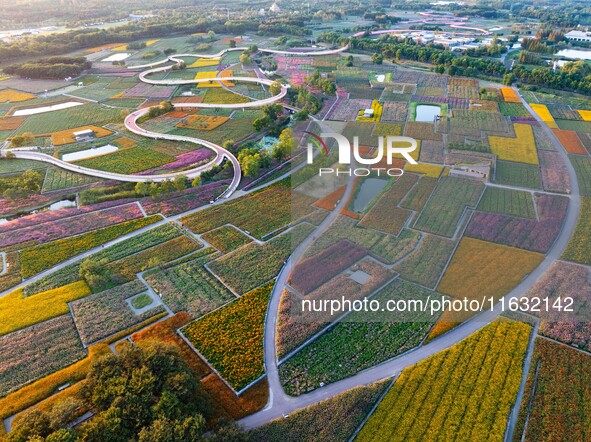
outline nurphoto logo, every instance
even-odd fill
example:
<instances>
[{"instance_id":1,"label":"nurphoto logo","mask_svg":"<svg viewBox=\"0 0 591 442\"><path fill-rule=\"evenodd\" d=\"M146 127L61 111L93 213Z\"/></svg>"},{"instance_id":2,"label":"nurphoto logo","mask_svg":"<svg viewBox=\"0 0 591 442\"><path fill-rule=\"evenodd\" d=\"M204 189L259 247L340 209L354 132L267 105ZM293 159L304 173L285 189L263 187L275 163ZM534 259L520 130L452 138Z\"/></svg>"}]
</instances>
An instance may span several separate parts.
<instances>
[{"instance_id":1,"label":"nurphoto logo","mask_svg":"<svg viewBox=\"0 0 591 442\"><path fill-rule=\"evenodd\" d=\"M339 157L337 162L341 165L351 165L351 151L353 152L353 156L356 163L368 166L375 165L382 162L385 154L387 166L392 166L395 154L400 155L411 164L418 164L410 153L416 150L418 144L416 140L410 137L400 136L380 136L378 139L378 146L375 150L375 155L371 158L366 158L361 155L359 149L359 136L353 136L353 147L345 136L335 133L321 133L320 136L308 131L304 132L312 137L307 146L307 164L313 164L314 158L314 146L323 153L328 154L329 150L325 141L326 138L332 138L337 141ZM398 167L377 167L333 168L330 167L326 168L319 168L319 176L334 174L335 175L345 175L366 176L373 172L379 176L385 174L395 177L403 175L404 171Z\"/></svg>"}]
</instances>

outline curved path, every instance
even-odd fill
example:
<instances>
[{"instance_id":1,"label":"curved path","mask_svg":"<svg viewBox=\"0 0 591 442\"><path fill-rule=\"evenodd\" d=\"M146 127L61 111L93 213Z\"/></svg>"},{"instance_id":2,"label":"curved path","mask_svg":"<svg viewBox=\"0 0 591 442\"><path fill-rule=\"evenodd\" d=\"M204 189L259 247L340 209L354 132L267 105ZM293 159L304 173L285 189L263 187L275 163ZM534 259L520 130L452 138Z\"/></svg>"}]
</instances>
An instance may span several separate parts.
<instances>
[{"instance_id":1,"label":"curved path","mask_svg":"<svg viewBox=\"0 0 591 442\"><path fill-rule=\"evenodd\" d=\"M264 340L264 349L265 365L269 387L269 403L264 409L239 421L245 429L253 428L325 399L335 396L357 386L366 385L392 377L404 369L456 344L481 329L502 314L498 303L494 311L488 310L477 315L448 332L426 344L357 374L353 376L317 389L310 393L294 397L287 395L283 390L279 376L276 354L276 329L280 299L290 272L310 243L331 225L351 191L349 182L344 195L339 204L326 219L301 246L296 249L280 273L272 293L266 318ZM543 128L547 136L554 144L566 165L569 175L571 192L566 217L560 233L542 263L505 296L506 306L509 298L524 296L563 253L576 227L581 201L578 183L574 169L564 148L554 134L542 121L519 94L518 90L514 88L522 102Z\"/></svg>"}]
</instances>

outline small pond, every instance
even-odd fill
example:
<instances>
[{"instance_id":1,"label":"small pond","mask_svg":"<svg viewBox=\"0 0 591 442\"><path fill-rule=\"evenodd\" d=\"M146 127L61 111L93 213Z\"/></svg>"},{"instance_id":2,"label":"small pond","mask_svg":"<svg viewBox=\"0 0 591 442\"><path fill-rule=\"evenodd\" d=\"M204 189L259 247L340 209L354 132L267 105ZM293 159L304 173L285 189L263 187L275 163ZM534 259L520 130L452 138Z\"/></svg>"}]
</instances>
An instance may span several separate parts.
<instances>
[{"instance_id":1,"label":"small pond","mask_svg":"<svg viewBox=\"0 0 591 442\"><path fill-rule=\"evenodd\" d=\"M265 136L256 144L263 149L272 149L279 141L279 139L274 137L269 136Z\"/></svg>"},{"instance_id":2,"label":"small pond","mask_svg":"<svg viewBox=\"0 0 591 442\"><path fill-rule=\"evenodd\" d=\"M440 115L441 110L439 106L433 105L421 105L416 105L416 112L415 121L420 122L433 122L436 116Z\"/></svg>"},{"instance_id":3,"label":"small pond","mask_svg":"<svg viewBox=\"0 0 591 442\"><path fill-rule=\"evenodd\" d=\"M384 189L388 182L387 180L376 178L368 178L362 181L361 186L353 202L353 211L358 212L364 212L370 204L380 193Z\"/></svg>"}]
</instances>

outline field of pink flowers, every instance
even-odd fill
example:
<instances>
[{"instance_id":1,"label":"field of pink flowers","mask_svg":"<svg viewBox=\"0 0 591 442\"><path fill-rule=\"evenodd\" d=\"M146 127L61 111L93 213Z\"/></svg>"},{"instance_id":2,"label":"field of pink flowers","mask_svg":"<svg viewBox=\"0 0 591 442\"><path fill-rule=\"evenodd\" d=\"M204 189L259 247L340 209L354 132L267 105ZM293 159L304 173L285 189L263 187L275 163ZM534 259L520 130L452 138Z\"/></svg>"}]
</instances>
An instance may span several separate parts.
<instances>
[{"instance_id":1,"label":"field of pink flowers","mask_svg":"<svg viewBox=\"0 0 591 442\"><path fill-rule=\"evenodd\" d=\"M471 237L543 253L547 252L556 238L562 226L568 204L568 198L560 196L540 194L536 194L535 199L539 220L520 218L499 214L476 212L466 230L466 235Z\"/></svg>"},{"instance_id":2,"label":"field of pink flowers","mask_svg":"<svg viewBox=\"0 0 591 442\"><path fill-rule=\"evenodd\" d=\"M137 85L131 88L126 90L124 97L142 97L156 99L165 99L170 97L174 91L176 87L158 86L154 86L144 83L138 83Z\"/></svg>"},{"instance_id":3,"label":"field of pink flowers","mask_svg":"<svg viewBox=\"0 0 591 442\"><path fill-rule=\"evenodd\" d=\"M340 101L333 109L330 116L330 120L345 121L355 121L358 115L359 110L371 108L372 101L368 99L346 99Z\"/></svg>"},{"instance_id":4,"label":"field of pink flowers","mask_svg":"<svg viewBox=\"0 0 591 442\"><path fill-rule=\"evenodd\" d=\"M196 188L188 189L182 192L176 192L155 200L148 198L142 201L142 205L148 214L152 214L161 213L166 216L171 216L206 205L222 193L227 187L231 180L222 180L200 186Z\"/></svg>"},{"instance_id":5,"label":"field of pink flowers","mask_svg":"<svg viewBox=\"0 0 591 442\"><path fill-rule=\"evenodd\" d=\"M569 176L562 158L559 153L550 151L538 150L538 157L541 169L542 182L544 189L548 191L566 193L570 190Z\"/></svg>"},{"instance_id":6,"label":"field of pink flowers","mask_svg":"<svg viewBox=\"0 0 591 442\"><path fill-rule=\"evenodd\" d=\"M214 156L214 152L207 148L201 148L196 150L184 153L180 155L176 156L176 160L162 166L144 171L138 174L143 175L149 174L157 170L181 170L210 159Z\"/></svg>"}]
</instances>

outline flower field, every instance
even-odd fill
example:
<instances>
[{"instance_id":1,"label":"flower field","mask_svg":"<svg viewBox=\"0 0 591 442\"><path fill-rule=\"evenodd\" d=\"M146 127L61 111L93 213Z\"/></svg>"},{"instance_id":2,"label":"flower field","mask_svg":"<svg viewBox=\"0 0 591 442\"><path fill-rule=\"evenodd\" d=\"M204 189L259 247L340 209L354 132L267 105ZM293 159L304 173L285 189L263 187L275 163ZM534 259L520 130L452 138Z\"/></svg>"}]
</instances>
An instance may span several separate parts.
<instances>
[{"instance_id":1,"label":"flower field","mask_svg":"<svg viewBox=\"0 0 591 442\"><path fill-rule=\"evenodd\" d=\"M204 250L191 260L166 269L152 271L145 274L146 281L150 284L172 311L177 312L184 311L188 313L191 318L199 317L234 299L229 290L204 268L204 264L215 258L218 254L207 253L211 248Z\"/></svg>"},{"instance_id":2,"label":"flower field","mask_svg":"<svg viewBox=\"0 0 591 442\"><path fill-rule=\"evenodd\" d=\"M522 441L531 442L543 440L563 441L586 440L591 439L591 428L588 424L589 400L591 393L591 358L587 354L546 340L539 337L536 341L534 354L514 435L513 442ZM524 400L531 397L531 403ZM526 429L524 429L526 420L528 420ZM535 390L531 396L535 384Z\"/></svg>"},{"instance_id":3,"label":"flower field","mask_svg":"<svg viewBox=\"0 0 591 442\"><path fill-rule=\"evenodd\" d=\"M416 175L407 175L405 174L396 181L381 197L373 206L360 222L361 226L372 228L382 232L398 235L405 224L411 213L409 210L397 207L400 202L410 190L417 181Z\"/></svg>"},{"instance_id":4,"label":"flower field","mask_svg":"<svg viewBox=\"0 0 591 442\"><path fill-rule=\"evenodd\" d=\"M559 129L554 119L551 114L546 105L542 104L534 103L530 103L530 106L539 117L543 121L552 129Z\"/></svg>"},{"instance_id":5,"label":"flower field","mask_svg":"<svg viewBox=\"0 0 591 442\"><path fill-rule=\"evenodd\" d=\"M521 103L521 101L514 89L510 88L501 88L501 92L503 97L503 101L505 102L512 103Z\"/></svg>"},{"instance_id":6,"label":"flower field","mask_svg":"<svg viewBox=\"0 0 591 442\"><path fill-rule=\"evenodd\" d=\"M328 117L331 120L342 121L346 121L348 122L356 120L360 110L371 108L372 100L366 99L345 99L338 102Z\"/></svg>"},{"instance_id":7,"label":"flower field","mask_svg":"<svg viewBox=\"0 0 591 442\"><path fill-rule=\"evenodd\" d=\"M591 197L587 196L581 198L581 208L577 225L568 245L562 256L564 259L584 264L591 264L591 255L589 252L591 236Z\"/></svg>"},{"instance_id":8,"label":"flower field","mask_svg":"<svg viewBox=\"0 0 591 442\"><path fill-rule=\"evenodd\" d=\"M225 70L220 72L216 71L203 71L197 72L194 78L197 79L216 79L216 77L225 77L229 77L233 76L233 72L230 70ZM224 86L231 87L235 85L232 81L221 81L221 85L219 81L211 81L207 83L206 82L198 83L197 86L199 88L221 88L223 84Z\"/></svg>"},{"instance_id":9,"label":"flower field","mask_svg":"<svg viewBox=\"0 0 591 442\"><path fill-rule=\"evenodd\" d=\"M476 210L486 212L497 213L526 218L535 219L536 215L532 197L529 192L515 190L495 187L487 187L484 192Z\"/></svg>"},{"instance_id":10,"label":"flower field","mask_svg":"<svg viewBox=\"0 0 591 442\"><path fill-rule=\"evenodd\" d=\"M507 124L503 116L498 112L494 112L482 111L476 112L472 110L457 109L453 109L450 121L450 126L453 134L462 128L474 129L492 132L508 132Z\"/></svg>"},{"instance_id":11,"label":"flower field","mask_svg":"<svg viewBox=\"0 0 591 442\"><path fill-rule=\"evenodd\" d=\"M406 172L410 172L420 174L428 177L435 178L439 178L444 168L443 166L436 165L423 163L415 165L407 163L404 169Z\"/></svg>"},{"instance_id":12,"label":"flower field","mask_svg":"<svg viewBox=\"0 0 591 442\"><path fill-rule=\"evenodd\" d=\"M193 63L187 66L187 69L196 68L215 66L216 66L220 63L221 59L221 58L217 57L219 58L199 58Z\"/></svg>"},{"instance_id":13,"label":"flower field","mask_svg":"<svg viewBox=\"0 0 591 442\"><path fill-rule=\"evenodd\" d=\"M67 170L55 167L48 167L43 185L43 192L47 192L83 186L90 184L97 181L97 178L92 177L67 171Z\"/></svg>"},{"instance_id":14,"label":"flower field","mask_svg":"<svg viewBox=\"0 0 591 442\"><path fill-rule=\"evenodd\" d=\"M87 250L105 243L111 240L154 223L162 219L160 215L155 215L148 217L129 221L100 229L80 235L51 242L28 248L21 252L22 272L22 276L26 278L34 275L72 257Z\"/></svg>"},{"instance_id":15,"label":"flower field","mask_svg":"<svg viewBox=\"0 0 591 442\"><path fill-rule=\"evenodd\" d=\"M383 110L383 105L377 100L373 100L369 109L372 109L374 112L372 117L365 117L364 115L365 109L360 110L358 113L357 120L361 121L370 122L379 122L381 118Z\"/></svg>"},{"instance_id":16,"label":"flower field","mask_svg":"<svg viewBox=\"0 0 591 442\"><path fill-rule=\"evenodd\" d=\"M206 184L198 187L185 190L177 196L173 195L167 195L163 198L158 198L154 200L150 198L142 201L142 205L148 214L153 214L160 213L166 216L176 215L183 212L204 206L221 194L227 187L229 180L222 180Z\"/></svg>"},{"instance_id":17,"label":"flower field","mask_svg":"<svg viewBox=\"0 0 591 442\"><path fill-rule=\"evenodd\" d=\"M572 163L576 173L580 188L581 195L587 196L591 196L591 159L586 157L578 156L571 156L570 159Z\"/></svg>"},{"instance_id":18,"label":"flower field","mask_svg":"<svg viewBox=\"0 0 591 442\"><path fill-rule=\"evenodd\" d=\"M203 103L208 103L217 104L222 103L226 104L237 103L245 103L250 101L248 98L241 95L234 94L234 93L221 88L209 88L203 98Z\"/></svg>"},{"instance_id":19,"label":"flower field","mask_svg":"<svg viewBox=\"0 0 591 442\"><path fill-rule=\"evenodd\" d=\"M431 288L435 287L455 247L455 242L438 236L426 234L418 250L393 268L396 272L400 273L401 277L409 281L418 283L424 286Z\"/></svg>"},{"instance_id":20,"label":"flower field","mask_svg":"<svg viewBox=\"0 0 591 442\"><path fill-rule=\"evenodd\" d=\"M452 177L443 177L440 181L415 224L415 228L428 232L449 237L452 237L456 229L457 225L466 206L474 207L477 203L480 196L484 188L483 183L472 180Z\"/></svg>"},{"instance_id":21,"label":"flower field","mask_svg":"<svg viewBox=\"0 0 591 442\"><path fill-rule=\"evenodd\" d=\"M21 277L20 273L21 269L20 261L20 257L18 252L10 252L5 255L5 260L7 268L5 273L2 275L0 275L0 291L4 291L9 289L15 286L21 282Z\"/></svg>"},{"instance_id":22,"label":"flower field","mask_svg":"<svg viewBox=\"0 0 591 442\"><path fill-rule=\"evenodd\" d=\"M564 161L561 155L557 152L543 151L539 151L539 156L542 182L544 190L563 193L569 193L570 189L570 178Z\"/></svg>"},{"instance_id":23,"label":"flower field","mask_svg":"<svg viewBox=\"0 0 591 442\"><path fill-rule=\"evenodd\" d=\"M174 161L174 157L151 149L137 147L129 149L123 149L112 153L75 162L76 165L93 169L106 171L123 174L134 174L143 171L161 166Z\"/></svg>"},{"instance_id":24,"label":"flower field","mask_svg":"<svg viewBox=\"0 0 591 442\"><path fill-rule=\"evenodd\" d=\"M576 132L567 130L553 129L554 133L564 147L567 152L571 154L588 155L588 153L578 136Z\"/></svg>"},{"instance_id":25,"label":"flower field","mask_svg":"<svg viewBox=\"0 0 591 442\"><path fill-rule=\"evenodd\" d=\"M0 336L5 335L9 333L53 318L70 312L66 303L90 295L90 290L84 281L79 281L65 286L50 290L31 296L25 297L22 288L14 291L0 299Z\"/></svg>"},{"instance_id":26,"label":"flower field","mask_svg":"<svg viewBox=\"0 0 591 442\"><path fill-rule=\"evenodd\" d=\"M25 118L23 117L14 117L10 118L0 118L0 131L13 131L17 129L25 120Z\"/></svg>"},{"instance_id":27,"label":"flower field","mask_svg":"<svg viewBox=\"0 0 591 442\"><path fill-rule=\"evenodd\" d=\"M328 325L335 319L325 312L306 312L306 316L302 318L302 313L299 307L300 297L291 293L286 290L282 293L277 324L277 342L278 354L280 358L287 355L313 335ZM309 299L334 299L335 295L342 296L346 299L360 299L371 294L395 276L392 272L375 261L370 259L365 259L354 266L351 270L360 270L369 275L370 279L363 286L352 280L348 275L340 274L306 297Z\"/></svg>"},{"instance_id":28,"label":"flower field","mask_svg":"<svg viewBox=\"0 0 591 442\"><path fill-rule=\"evenodd\" d=\"M382 114L382 121L398 121L402 122L406 121L407 117L407 102L394 102L386 101L384 104Z\"/></svg>"},{"instance_id":29,"label":"flower field","mask_svg":"<svg viewBox=\"0 0 591 442\"><path fill-rule=\"evenodd\" d=\"M316 289L361 259L368 254L366 250L347 240L341 240L330 247L315 255L299 262L292 271L289 281L290 285L301 294L305 295Z\"/></svg>"},{"instance_id":30,"label":"flower field","mask_svg":"<svg viewBox=\"0 0 591 442\"><path fill-rule=\"evenodd\" d=\"M201 236L203 240L210 244L223 253L227 253L251 242L251 239L231 225L227 225L213 230L206 233Z\"/></svg>"},{"instance_id":31,"label":"flower field","mask_svg":"<svg viewBox=\"0 0 591 442\"><path fill-rule=\"evenodd\" d=\"M261 245L251 243L233 251L214 261L209 264L210 270L221 279L238 294L243 294L274 278L279 272L295 246L311 233L313 226L306 224L300 224L291 230L272 239Z\"/></svg>"},{"instance_id":32,"label":"flower field","mask_svg":"<svg viewBox=\"0 0 591 442\"><path fill-rule=\"evenodd\" d=\"M183 218L181 223L196 233L202 233L224 225L231 219L232 224L258 238L262 237L286 225L292 221L292 212L298 209L301 204L303 216L315 210L308 205L314 203L313 199L295 192L292 196L291 188L284 183L279 183L237 199L220 206L209 208ZM295 200L298 207L293 206Z\"/></svg>"},{"instance_id":33,"label":"flower field","mask_svg":"<svg viewBox=\"0 0 591 442\"><path fill-rule=\"evenodd\" d=\"M87 232L142 217L142 213L136 204L130 204L112 208L108 208L100 211L96 211L53 221L49 221L1 233L0 234L0 248L12 246L24 243L40 244Z\"/></svg>"},{"instance_id":34,"label":"flower field","mask_svg":"<svg viewBox=\"0 0 591 442\"><path fill-rule=\"evenodd\" d=\"M12 103L25 101L36 98L36 96L31 94L14 90L9 89L0 90L0 103L8 102Z\"/></svg>"},{"instance_id":35,"label":"flower field","mask_svg":"<svg viewBox=\"0 0 591 442\"><path fill-rule=\"evenodd\" d=\"M452 347L426 359L411 367L404 370L356 438L356 442L419 440L444 440L503 441L509 413L515 401L522 375L522 365L531 329L528 325L521 323L495 322Z\"/></svg>"},{"instance_id":36,"label":"flower field","mask_svg":"<svg viewBox=\"0 0 591 442\"><path fill-rule=\"evenodd\" d=\"M264 374L263 355L263 342L264 320L266 313L268 301L275 281L271 281L264 286L250 292L226 306L211 313L184 327L181 331L195 347L235 390L239 391Z\"/></svg>"},{"instance_id":37,"label":"flower field","mask_svg":"<svg viewBox=\"0 0 591 442\"><path fill-rule=\"evenodd\" d=\"M421 140L442 141L442 134L434 131L434 123L424 122L409 121L405 126L404 133L405 136L417 139L417 140ZM411 156L417 152L415 151Z\"/></svg>"},{"instance_id":38,"label":"flower field","mask_svg":"<svg viewBox=\"0 0 591 442\"><path fill-rule=\"evenodd\" d=\"M140 315L136 315L126 302L127 298L146 291L146 286L137 280L70 303L76 325L84 343L88 345L138 324L152 316L163 311L161 306L151 309Z\"/></svg>"},{"instance_id":39,"label":"flower field","mask_svg":"<svg viewBox=\"0 0 591 442\"><path fill-rule=\"evenodd\" d=\"M479 94L478 90L479 86L477 80L465 78L455 77L448 77L448 81L447 92L449 97L456 98L462 98L477 99L479 98Z\"/></svg>"},{"instance_id":40,"label":"flower field","mask_svg":"<svg viewBox=\"0 0 591 442\"><path fill-rule=\"evenodd\" d=\"M327 384L352 376L361 371L371 367L419 345L430 327L428 320L429 314L413 315L412 322L402 322L401 316L394 316L396 321L370 321L368 312L354 312L305 347L279 367L279 374L285 390L290 395L298 395L307 393L319 387L321 382ZM426 299L430 292L411 283L396 280L372 297L384 303L391 299Z\"/></svg>"},{"instance_id":41,"label":"flower field","mask_svg":"<svg viewBox=\"0 0 591 442\"><path fill-rule=\"evenodd\" d=\"M544 258L541 254L470 238L463 238L460 243L437 288L440 292L457 298L480 299L491 296L497 299L509 292L528 274L540 264Z\"/></svg>"},{"instance_id":42,"label":"flower field","mask_svg":"<svg viewBox=\"0 0 591 442\"><path fill-rule=\"evenodd\" d=\"M587 122L591 121L591 111L589 110L577 110L582 120Z\"/></svg>"},{"instance_id":43,"label":"flower field","mask_svg":"<svg viewBox=\"0 0 591 442\"><path fill-rule=\"evenodd\" d=\"M401 207L419 212L422 210L430 195L437 185L438 181L436 179L426 176L424 176L419 179L417 183L407 194L400 204Z\"/></svg>"},{"instance_id":44,"label":"flower field","mask_svg":"<svg viewBox=\"0 0 591 442\"><path fill-rule=\"evenodd\" d=\"M466 235L472 237L538 252L545 253L550 249L561 229L568 204L568 198L560 196L541 194L535 196L539 220L520 218L516 218L506 215L476 212L466 230Z\"/></svg>"},{"instance_id":45,"label":"flower field","mask_svg":"<svg viewBox=\"0 0 591 442\"><path fill-rule=\"evenodd\" d=\"M136 85L130 88L125 91L124 97L139 97L151 99L166 99L170 97L173 93L177 87L171 86L154 86L141 82Z\"/></svg>"},{"instance_id":46,"label":"flower field","mask_svg":"<svg viewBox=\"0 0 591 442\"><path fill-rule=\"evenodd\" d=\"M514 129L516 134L516 138L512 138L495 136L489 136L488 138L491 150L500 160L513 161L528 164L538 164L538 159L532 129L530 125L524 124L514 124Z\"/></svg>"},{"instance_id":47,"label":"flower field","mask_svg":"<svg viewBox=\"0 0 591 442\"><path fill-rule=\"evenodd\" d=\"M85 357L85 352L81 344L72 320L67 314L15 332L0 338L0 398L22 386L63 368Z\"/></svg>"},{"instance_id":48,"label":"flower field","mask_svg":"<svg viewBox=\"0 0 591 442\"><path fill-rule=\"evenodd\" d=\"M495 182L499 184L503 184L520 187L526 187L534 189L541 189L542 187L540 171L538 167L514 162L497 160L495 175ZM544 153L539 151L539 157L542 165L544 162Z\"/></svg>"},{"instance_id":49,"label":"flower field","mask_svg":"<svg viewBox=\"0 0 591 442\"><path fill-rule=\"evenodd\" d=\"M112 134L113 132L109 130L102 127L94 126L85 126L76 128L55 132L51 134L52 145L59 146L76 142L74 135L74 132L90 129L94 132L96 138L101 138Z\"/></svg>"},{"instance_id":50,"label":"flower field","mask_svg":"<svg viewBox=\"0 0 591 442\"><path fill-rule=\"evenodd\" d=\"M518 102L498 102L499 110L503 115L511 117L529 117L531 116L527 109L522 105L520 101Z\"/></svg>"},{"instance_id":51,"label":"flower field","mask_svg":"<svg viewBox=\"0 0 591 442\"><path fill-rule=\"evenodd\" d=\"M387 381L353 389L303 409L290 413L290 419L278 419L249 432L251 439L261 442L290 441L312 442L320 440L328 442L339 442L349 440L355 430L369 413L380 396L388 385Z\"/></svg>"},{"instance_id":52,"label":"flower field","mask_svg":"<svg viewBox=\"0 0 591 442\"><path fill-rule=\"evenodd\" d=\"M177 127L201 130L212 130L216 128L224 123L229 120L229 117L221 116L209 116L197 114L189 115L188 117L177 124Z\"/></svg>"}]
</instances>

